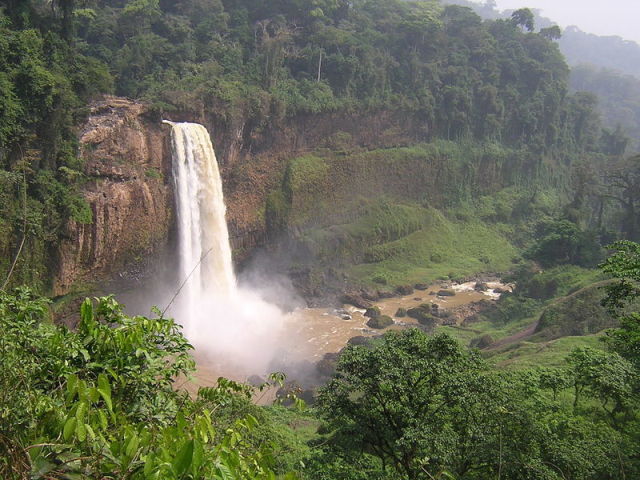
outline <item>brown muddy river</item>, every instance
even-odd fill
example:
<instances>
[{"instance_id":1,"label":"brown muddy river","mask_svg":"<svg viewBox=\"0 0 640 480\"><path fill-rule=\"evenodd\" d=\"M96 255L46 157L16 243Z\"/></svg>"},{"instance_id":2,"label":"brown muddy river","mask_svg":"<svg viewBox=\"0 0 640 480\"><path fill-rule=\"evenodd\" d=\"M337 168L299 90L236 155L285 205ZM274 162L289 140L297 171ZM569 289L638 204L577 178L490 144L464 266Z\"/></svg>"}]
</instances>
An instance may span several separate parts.
<instances>
[{"instance_id":1,"label":"brown muddy river","mask_svg":"<svg viewBox=\"0 0 640 480\"><path fill-rule=\"evenodd\" d=\"M361 310L349 305L343 305L342 309L322 308L313 308L299 309L288 315L287 321L289 329L297 333L299 338L306 339L306 345L300 347L299 352L311 361L317 361L322 358L324 354L337 352L346 346L348 340L356 336L372 336L379 335L388 330L395 330L417 325L417 321L409 317L399 318L394 317L399 308L409 309L425 303L436 303L441 310L448 310L467 305L483 300L497 300L501 295L493 292L495 288L510 289L510 286L497 282L487 282L488 292L479 292L474 290L475 282L450 286L444 285L434 285L423 291L416 290L413 294L405 296L379 300L372 303L380 309L382 314L394 318L394 325L382 330L375 330L368 327L366 323L369 319L364 316L365 310ZM437 296L429 293L438 291L443 288L447 288L455 291L457 295L448 297ZM348 320L341 318L342 311L347 312L352 318Z\"/></svg>"},{"instance_id":2,"label":"brown muddy river","mask_svg":"<svg viewBox=\"0 0 640 480\"><path fill-rule=\"evenodd\" d=\"M380 308L382 314L394 318L394 324L383 330L372 329L366 325L368 318L364 316L365 310L361 310L349 305L344 305L340 308L306 308L298 309L286 315L282 330L290 341L282 344L289 344L279 352L277 360L282 364L299 362L316 363L328 353L336 353L346 346L350 339L357 336L373 337L390 330L397 330L418 325L417 321L409 317L397 318L395 314L399 308L409 309L425 303L436 303L440 310L455 310L482 300L496 301L500 296L494 289L510 290L512 286L496 282L487 282L488 290L484 292L474 290L475 282L454 285L436 284L423 291L416 290L410 295L379 300L373 304ZM183 383L187 389L194 391L200 386L211 386L215 384L218 377L223 376L239 381L245 381L253 375L265 376L269 371L249 371L219 359L206 358L196 352L197 368L193 381ZM456 291L455 296L438 296L433 294L444 288Z\"/></svg>"}]
</instances>

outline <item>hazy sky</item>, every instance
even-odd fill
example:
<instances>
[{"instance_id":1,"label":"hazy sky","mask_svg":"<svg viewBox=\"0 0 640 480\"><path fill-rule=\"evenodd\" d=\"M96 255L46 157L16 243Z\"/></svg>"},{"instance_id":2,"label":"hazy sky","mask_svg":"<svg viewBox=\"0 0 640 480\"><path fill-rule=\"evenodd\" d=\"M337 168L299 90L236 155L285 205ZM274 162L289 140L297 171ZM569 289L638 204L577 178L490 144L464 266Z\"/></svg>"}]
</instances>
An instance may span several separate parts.
<instances>
[{"instance_id":1,"label":"hazy sky","mask_svg":"<svg viewBox=\"0 0 640 480\"><path fill-rule=\"evenodd\" d=\"M496 0L499 9L509 9L525 7L542 9L544 16L553 20L563 28L574 24L584 31L601 35L617 35L640 43L640 0ZM483 4L484 0L476 0Z\"/></svg>"}]
</instances>

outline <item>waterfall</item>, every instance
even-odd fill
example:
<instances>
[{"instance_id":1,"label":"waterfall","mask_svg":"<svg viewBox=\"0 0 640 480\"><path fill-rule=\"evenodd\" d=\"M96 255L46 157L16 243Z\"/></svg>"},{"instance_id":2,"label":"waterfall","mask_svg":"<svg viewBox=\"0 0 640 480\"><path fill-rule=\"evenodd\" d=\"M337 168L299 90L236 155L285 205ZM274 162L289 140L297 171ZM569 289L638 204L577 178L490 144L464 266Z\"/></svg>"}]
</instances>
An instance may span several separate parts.
<instances>
[{"instance_id":1,"label":"waterfall","mask_svg":"<svg viewBox=\"0 0 640 480\"><path fill-rule=\"evenodd\" d=\"M187 317L185 327L188 331L189 319L198 314L196 310L198 301L204 297L228 298L234 296L236 291L236 280L233 269L231 249L225 215L226 208L224 202L221 178L215 154L209 134L204 126L192 123L176 123L163 121L172 126L172 141L173 157L172 168L178 230L179 282L186 281L182 289L180 302Z\"/></svg>"},{"instance_id":2,"label":"waterfall","mask_svg":"<svg viewBox=\"0 0 640 480\"><path fill-rule=\"evenodd\" d=\"M170 311L183 326L185 335L196 348L200 358L206 357L218 365L218 373L243 371L268 373L268 367L279 345L283 326L283 315L279 308L263 299L261 291L253 285L239 285L234 274L229 236L226 222L222 183L216 158L208 131L201 124L163 122L172 126L172 166L178 235L177 253L179 265L177 286L172 290L178 293ZM268 279L264 284L273 287L273 279Z\"/></svg>"}]
</instances>

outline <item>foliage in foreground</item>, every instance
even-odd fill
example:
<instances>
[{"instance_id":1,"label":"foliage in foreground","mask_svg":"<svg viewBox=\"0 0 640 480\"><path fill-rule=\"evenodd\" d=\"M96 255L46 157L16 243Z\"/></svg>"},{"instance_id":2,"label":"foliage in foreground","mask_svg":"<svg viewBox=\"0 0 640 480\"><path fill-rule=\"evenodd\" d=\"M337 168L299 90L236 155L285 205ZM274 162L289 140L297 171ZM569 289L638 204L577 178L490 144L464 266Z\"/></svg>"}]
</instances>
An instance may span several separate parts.
<instances>
[{"instance_id":1,"label":"foliage in foreground","mask_svg":"<svg viewBox=\"0 0 640 480\"><path fill-rule=\"evenodd\" d=\"M252 389L221 378L216 388L202 388L195 399L174 388L175 379L192 371L194 364L189 354L191 348L175 323L169 319L125 316L119 304L110 297L83 302L79 328L75 333L45 322L47 301L33 297L29 289L19 289L13 294L0 293L0 463L0 477L8 479L39 478L178 479L274 478L274 446L257 433L269 428L259 424L260 411L251 404Z\"/></svg>"},{"instance_id":2,"label":"foliage in foreground","mask_svg":"<svg viewBox=\"0 0 640 480\"><path fill-rule=\"evenodd\" d=\"M427 336L416 329L388 334L370 346L352 346L345 351L339 360L336 377L325 387L320 396L320 410L327 422L327 455L333 456L334 477L325 475L320 478L360 478L336 473L341 462L362 462L368 458L386 475L379 478L508 478L512 479L619 478L621 471L638 473L637 454L634 444L637 434L638 378L630 363L619 356L589 349L577 349L568 359L568 367L563 369L543 369L514 373L492 371L475 353L464 350L448 335Z\"/></svg>"},{"instance_id":3,"label":"foliage in foreground","mask_svg":"<svg viewBox=\"0 0 640 480\"><path fill-rule=\"evenodd\" d=\"M77 333L47 323L47 301L35 298L27 288L0 294L0 476L10 479L251 479L300 478L317 480L466 479L610 480L640 476L640 457L638 316L619 309L640 292L640 246L627 242L615 245L617 250L602 269L621 280L609 288L607 300L615 316L624 311L621 327L608 334L609 351L578 347L567 357L565 366L508 372L497 370L445 334L429 336L415 329L389 333L367 345L351 345L341 353L334 378L320 391L318 408L304 417L253 406L249 387L221 379L216 388L202 388L195 399L174 387L175 377L187 375L193 367L188 344L173 321L162 318L128 317L111 297L84 302ZM294 423L305 424L307 445L301 445ZM315 435L312 431L317 424L314 413L325 422Z\"/></svg>"}]
</instances>

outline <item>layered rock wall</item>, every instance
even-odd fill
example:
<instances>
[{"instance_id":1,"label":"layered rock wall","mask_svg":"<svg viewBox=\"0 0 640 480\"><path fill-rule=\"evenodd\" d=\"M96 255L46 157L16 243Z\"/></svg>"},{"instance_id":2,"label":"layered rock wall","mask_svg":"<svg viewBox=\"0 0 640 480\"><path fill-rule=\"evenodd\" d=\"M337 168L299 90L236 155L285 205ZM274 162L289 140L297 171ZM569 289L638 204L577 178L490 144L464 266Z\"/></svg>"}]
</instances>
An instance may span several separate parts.
<instances>
[{"instance_id":1,"label":"layered rock wall","mask_svg":"<svg viewBox=\"0 0 640 480\"><path fill-rule=\"evenodd\" d=\"M115 97L109 97L92 106L90 116L80 133L80 152L84 160L84 172L88 179L83 194L91 209L93 220L91 224L81 224L71 220L67 223L66 234L58 250L58 270L53 284L54 295L64 294L87 283L99 289L102 282L113 279L133 279L151 271L158 255L167 245L172 222L172 194L170 186L170 147L166 128L142 104Z\"/></svg>"}]
</instances>

